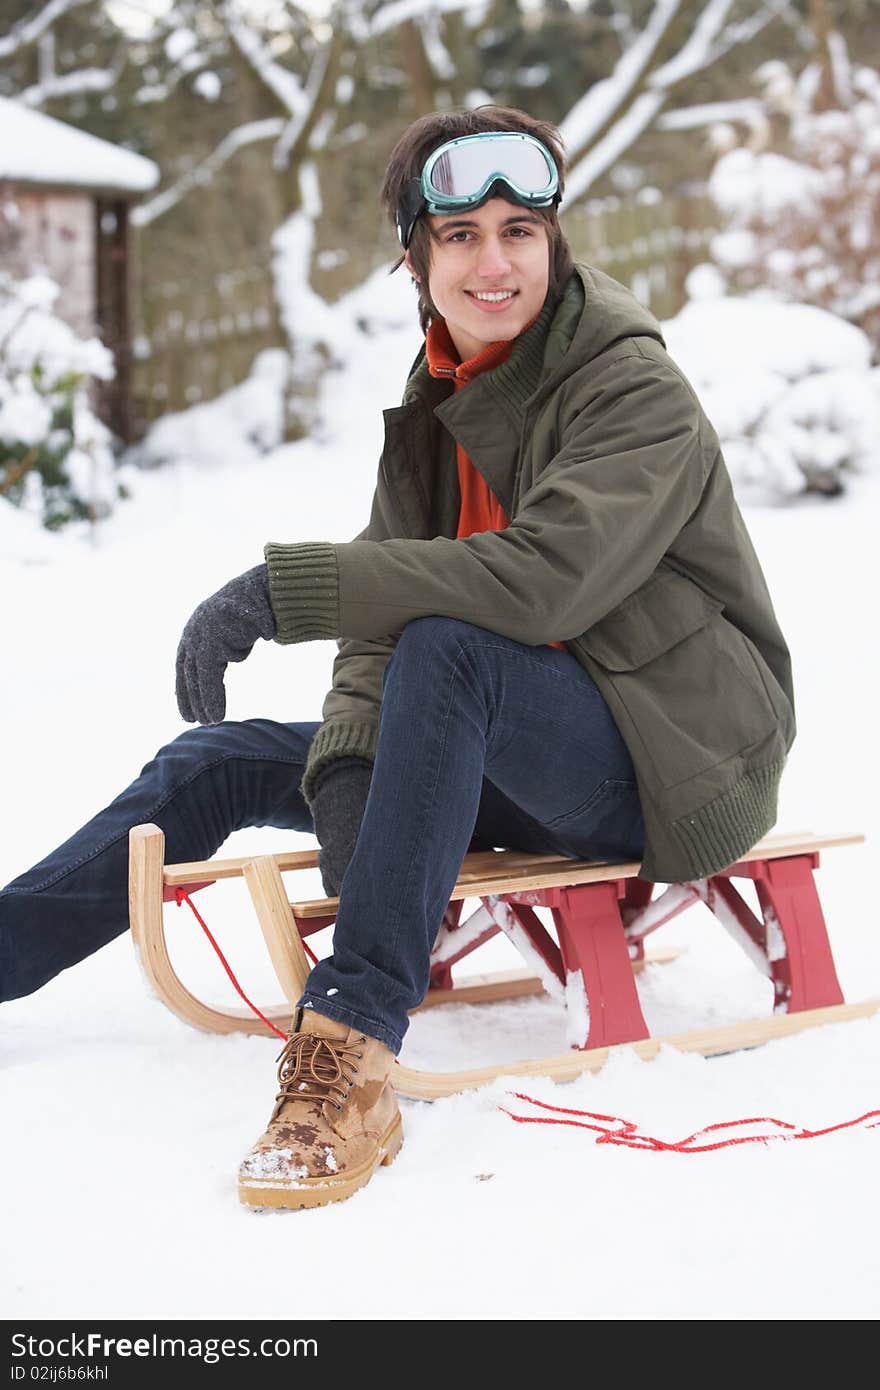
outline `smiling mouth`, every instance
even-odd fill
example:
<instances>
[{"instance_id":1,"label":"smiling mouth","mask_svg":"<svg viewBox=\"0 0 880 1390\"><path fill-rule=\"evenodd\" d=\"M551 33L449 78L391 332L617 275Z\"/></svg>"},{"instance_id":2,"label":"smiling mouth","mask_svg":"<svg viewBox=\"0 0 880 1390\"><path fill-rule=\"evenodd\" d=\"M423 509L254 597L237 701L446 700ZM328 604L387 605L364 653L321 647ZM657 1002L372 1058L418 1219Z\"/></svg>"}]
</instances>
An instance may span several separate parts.
<instances>
[{"instance_id":1,"label":"smiling mouth","mask_svg":"<svg viewBox=\"0 0 880 1390\"><path fill-rule=\"evenodd\" d=\"M519 291L513 290L500 290L496 291L464 291L468 296L484 303L503 303L513 299Z\"/></svg>"}]
</instances>

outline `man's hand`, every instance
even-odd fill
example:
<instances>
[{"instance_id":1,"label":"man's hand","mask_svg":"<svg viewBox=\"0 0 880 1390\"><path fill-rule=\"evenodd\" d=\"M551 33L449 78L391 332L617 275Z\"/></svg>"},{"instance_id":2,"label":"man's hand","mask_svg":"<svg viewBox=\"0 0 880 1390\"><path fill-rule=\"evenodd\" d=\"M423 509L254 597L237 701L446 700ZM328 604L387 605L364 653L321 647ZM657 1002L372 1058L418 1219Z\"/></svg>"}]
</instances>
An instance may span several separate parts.
<instances>
[{"instance_id":1,"label":"man's hand","mask_svg":"<svg viewBox=\"0 0 880 1390\"><path fill-rule=\"evenodd\" d=\"M267 565L262 563L232 580L198 606L186 624L178 646L176 661L176 695L180 715L186 722L215 723L224 719L226 706L224 676L227 664L246 660L258 638L269 640L275 636L276 624L270 601Z\"/></svg>"}]
</instances>

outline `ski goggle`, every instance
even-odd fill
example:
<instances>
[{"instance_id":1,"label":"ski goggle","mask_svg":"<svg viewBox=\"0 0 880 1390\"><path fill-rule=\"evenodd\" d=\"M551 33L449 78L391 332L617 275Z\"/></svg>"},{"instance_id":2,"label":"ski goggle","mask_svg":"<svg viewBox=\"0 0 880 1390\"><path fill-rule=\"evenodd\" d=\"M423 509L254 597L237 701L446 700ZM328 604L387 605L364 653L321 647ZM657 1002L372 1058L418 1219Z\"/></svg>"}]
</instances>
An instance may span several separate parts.
<instances>
[{"instance_id":1,"label":"ski goggle","mask_svg":"<svg viewBox=\"0 0 880 1390\"><path fill-rule=\"evenodd\" d=\"M479 207L492 196L501 196L527 207L548 207L561 201L557 167L548 149L532 135L516 132L482 132L453 139L443 144L428 157L420 175L410 180L404 191L397 212L398 235L404 249L408 248L415 222L422 213L445 214Z\"/></svg>"}]
</instances>

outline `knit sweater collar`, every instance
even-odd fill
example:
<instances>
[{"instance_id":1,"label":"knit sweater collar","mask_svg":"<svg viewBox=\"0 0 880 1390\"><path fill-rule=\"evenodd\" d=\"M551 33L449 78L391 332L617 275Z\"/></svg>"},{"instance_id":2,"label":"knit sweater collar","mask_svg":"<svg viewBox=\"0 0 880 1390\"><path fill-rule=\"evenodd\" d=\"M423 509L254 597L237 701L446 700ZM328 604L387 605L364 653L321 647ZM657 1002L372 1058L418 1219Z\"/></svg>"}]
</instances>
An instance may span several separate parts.
<instances>
[{"instance_id":1,"label":"knit sweater collar","mask_svg":"<svg viewBox=\"0 0 880 1390\"><path fill-rule=\"evenodd\" d=\"M561 298L549 292L537 317L508 345L510 349L506 357L489 370L484 368L479 375L480 384L490 387L517 417L523 416L526 401L537 390L546 369L545 354L552 325L560 312L568 309L572 293L581 291L572 329L583 303L582 291L577 277L573 276ZM448 393L449 373L434 374L431 370L426 341L412 366L403 397L404 403L421 396L433 409L443 402ZM566 332L566 343L571 334Z\"/></svg>"},{"instance_id":2,"label":"knit sweater collar","mask_svg":"<svg viewBox=\"0 0 880 1390\"><path fill-rule=\"evenodd\" d=\"M454 380L456 387L460 388L485 371L493 370L508 359L517 339L500 340L489 343L469 359L462 362L445 318L439 317L431 321L425 340L425 351L430 375L434 378L448 378ZM520 332L525 332L537 320L537 315Z\"/></svg>"}]
</instances>

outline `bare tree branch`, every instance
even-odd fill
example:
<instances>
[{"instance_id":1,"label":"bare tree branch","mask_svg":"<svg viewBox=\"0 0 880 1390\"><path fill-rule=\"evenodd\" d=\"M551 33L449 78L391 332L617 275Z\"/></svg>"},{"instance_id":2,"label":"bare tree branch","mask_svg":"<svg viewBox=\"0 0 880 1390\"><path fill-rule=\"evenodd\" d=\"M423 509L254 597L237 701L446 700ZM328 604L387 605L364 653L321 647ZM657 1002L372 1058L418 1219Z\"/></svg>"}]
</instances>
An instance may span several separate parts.
<instances>
[{"instance_id":1,"label":"bare tree branch","mask_svg":"<svg viewBox=\"0 0 880 1390\"><path fill-rule=\"evenodd\" d=\"M653 88L669 88L692 76L709 64L714 43L723 27L734 0L709 0L691 31L685 43L677 55L651 74L648 84Z\"/></svg>"},{"instance_id":2,"label":"bare tree branch","mask_svg":"<svg viewBox=\"0 0 880 1390\"><path fill-rule=\"evenodd\" d=\"M173 93L184 79L213 69L218 61L218 53L210 51L193 56L189 53L183 61L176 64L162 79L160 83L141 87L135 99L141 104L165 99Z\"/></svg>"},{"instance_id":3,"label":"bare tree branch","mask_svg":"<svg viewBox=\"0 0 880 1390\"><path fill-rule=\"evenodd\" d=\"M695 129L722 122L742 122L751 126L764 118L764 109L761 102L752 98L718 102L704 103L697 106L680 108L662 113L656 123L658 129L665 130Z\"/></svg>"},{"instance_id":4,"label":"bare tree branch","mask_svg":"<svg viewBox=\"0 0 880 1390\"><path fill-rule=\"evenodd\" d=\"M751 148L764 148L770 136L771 127L764 105L758 100L749 98L722 102L703 104L660 113L655 123L657 130L675 131L704 128L722 123L731 124L740 124L746 127Z\"/></svg>"},{"instance_id":5,"label":"bare tree branch","mask_svg":"<svg viewBox=\"0 0 880 1390\"><path fill-rule=\"evenodd\" d=\"M336 26L332 26L330 40L322 46L309 71L306 87L304 91L305 103L303 111L287 122L281 137L273 152L273 167L279 171L288 168L297 145L306 139L314 125L317 114L325 103L329 81L337 65L342 42L342 30Z\"/></svg>"},{"instance_id":6,"label":"bare tree branch","mask_svg":"<svg viewBox=\"0 0 880 1390\"><path fill-rule=\"evenodd\" d=\"M38 108L51 99L91 92L109 91L114 87L127 61L127 50L123 47L119 47L110 67L106 69L87 68L60 75L46 68L45 73L36 84L24 89L15 98L27 106Z\"/></svg>"},{"instance_id":7,"label":"bare tree branch","mask_svg":"<svg viewBox=\"0 0 880 1390\"><path fill-rule=\"evenodd\" d=\"M283 117L276 117L243 125L226 135L211 155L187 172L173 184L148 201L134 208L131 214L132 223L139 226L147 225L166 213L195 187L209 183L217 171L242 148L266 140L277 139L283 132L285 124Z\"/></svg>"},{"instance_id":8,"label":"bare tree branch","mask_svg":"<svg viewBox=\"0 0 880 1390\"><path fill-rule=\"evenodd\" d=\"M566 201L570 203L584 194L651 126L666 100L666 93L662 91L643 91L631 101L629 106L608 128L605 134L582 158L566 179Z\"/></svg>"},{"instance_id":9,"label":"bare tree branch","mask_svg":"<svg viewBox=\"0 0 880 1390\"><path fill-rule=\"evenodd\" d=\"M780 17L780 10L789 9L787 5L768 3L754 14L739 22L730 24L723 32L718 42L710 52L707 65L715 62L732 49L749 41L776 19Z\"/></svg>"},{"instance_id":10,"label":"bare tree branch","mask_svg":"<svg viewBox=\"0 0 880 1390\"><path fill-rule=\"evenodd\" d=\"M294 73L274 60L241 12L235 0L226 0L222 7L222 14L230 36L244 59L290 117L304 119L308 109L308 98L299 80Z\"/></svg>"},{"instance_id":11,"label":"bare tree branch","mask_svg":"<svg viewBox=\"0 0 880 1390\"><path fill-rule=\"evenodd\" d=\"M405 22L419 18L427 13L444 13L466 11L472 8L473 0L392 0L373 14L368 23L368 36L373 37L392 31Z\"/></svg>"},{"instance_id":12,"label":"bare tree branch","mask_svg":"<svg viewBox=\"0 0 880 1390\"><path fill-rule=\"evenodd\" d=\"M566 183L566 201L577 201L652 125L661 124L660 113L674 91L699 72L705 70L736 43L746 42L791 7L783 0L765 0L750 17L728 26L727 19L734 0L708 0L677 53L656 67L661 48L681 10L678 0L657 0L644 31L620 60L609 78L594 85L559 125L569 153L570 168Z\"/></svg>"},{"instance_id":13,"label":"bare tree branch","mask_svg":"<svg viewBox=\"0 0 880 1390\"><path fill-rule=\"evenodd\" d=\"M594 84L569 112L559 127L567 148L570 163L574 163L579 153L590 148L635 92L647 74L660 46L681 8L681 0L657 0L644 30L621 57L610 76Z\"/></svg>"},{"instance_id":14,"label":"bare tree branch","mask_svg":"<svg viewBox=\"0 0 880 1390\"><path fill-rule=\"evenodd\" d=\"M621 0L611 0L611 7L613 14L612 26L619 39L621 47L624 50L636 40L637 32L633 23L631 10L628 5Z\"/></svg>"},{"instance_id":15,"label":"bare tree branch","mask_svg":"<svg viewBox=\"0 0 880 1390\"><path fill-rule=\"evenodd\" d=\"M21 20L15 24L5 37L0 38L0 60L35 43L61 16L85 5L94 3L94 0L52 0L35 16Z\"/></svg>"},{"instance_id":16,"label":"bare tree branch","mask_svg":"<svg viewBox=\"0 0 880 1390\"><path fill-rule=\"evenodd\" d=\"M417 18L415 25L421 35L425 57L435 78L440 83L448 83L455 78L455 65L440 33L439 15L435 12L429 12Z\"/></svg>"}]
</instances>

